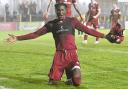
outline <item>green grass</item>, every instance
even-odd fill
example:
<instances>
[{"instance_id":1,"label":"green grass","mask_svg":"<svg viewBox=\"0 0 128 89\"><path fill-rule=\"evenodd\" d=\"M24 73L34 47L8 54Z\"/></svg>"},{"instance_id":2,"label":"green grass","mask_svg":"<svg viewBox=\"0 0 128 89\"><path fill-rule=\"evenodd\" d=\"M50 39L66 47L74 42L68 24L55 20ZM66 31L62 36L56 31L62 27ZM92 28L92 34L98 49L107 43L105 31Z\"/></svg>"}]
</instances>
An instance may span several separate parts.
<instances>
[{"instance_id":1,"label":"green grass","mask_svg":"<svg viewBox=\"0 0 128 89\"><path fill-rule=\"evenodd\" d=\"M62 81L59 85L53 86L47 84L48 80L48 76L47 75L51 66L55 50L54 42L52 38L52 35L50 34L45 35L33 40L24 41L20 41L14 44L8 44L3 41L3 39L8 38L7 34L10 33L15 34L15 35L28 33L30 32L24 31L19 31L15 32L0 32L0 86L3 86L8 87L14 89L128 89L128 40L127 42L128 37L126 34L128 34L127 30L125 34L125 41L121 44L112 44L103 39L100 40L100 44L96 45L94 43L95 40L94 37L89 37L88 44L83 46L82 42L82 38L81 38L76 35L76 43L78 48L78 52L81 65L82 81L82 83L80 87L76 87L70 86L65 85L63 81L67 80L66 79L65 75L63 76ZM109 31L106 31L102 30L105 33Z\"/></svg>"}]
</instances>

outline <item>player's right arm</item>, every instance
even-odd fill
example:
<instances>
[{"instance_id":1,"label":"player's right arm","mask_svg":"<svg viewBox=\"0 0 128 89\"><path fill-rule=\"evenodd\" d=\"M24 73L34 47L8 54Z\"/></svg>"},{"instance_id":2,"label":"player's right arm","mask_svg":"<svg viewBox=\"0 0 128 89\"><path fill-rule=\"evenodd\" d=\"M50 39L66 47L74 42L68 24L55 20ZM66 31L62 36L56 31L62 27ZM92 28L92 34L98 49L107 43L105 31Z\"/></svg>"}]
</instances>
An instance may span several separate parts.
<instances>
[{"instance_id":1,"label":"player's right arm","mask_svg":"<svg viewBox=\"0 0 128 89\"><path fill-rule=\"evenodd\" d=\"M11 43L15 43L17 40L16 36L11 34L7 34L10 36L6 39L6 42Z\"/></svg>"},{"instance_id":2,"label":"player's right arm","mask_svg":"<svg viewBox=\"0 0 128 89\"><path fill-rule=\"evenodd\" d=\"M25 40L34 39L49 32L48 30L45 26L41 28L34 32L24 35L17 36L10 34L9 33L9 37L5 40L9 43L15 43L16 41Z\"/></svg>"}]
</instances>

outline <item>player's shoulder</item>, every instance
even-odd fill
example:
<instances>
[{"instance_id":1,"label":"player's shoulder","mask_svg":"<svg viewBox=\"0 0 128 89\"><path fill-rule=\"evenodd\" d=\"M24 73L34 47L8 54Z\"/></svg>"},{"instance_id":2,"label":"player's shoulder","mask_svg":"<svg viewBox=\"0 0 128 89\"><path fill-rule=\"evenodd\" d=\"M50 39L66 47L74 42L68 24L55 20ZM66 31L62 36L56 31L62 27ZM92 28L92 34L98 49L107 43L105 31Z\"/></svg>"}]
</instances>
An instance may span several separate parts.
<instances>
[{"instance_id":1,"label":"player's shoulder","mask_svg":"<svg viewBox=\"0 0 128 89\"><path fill-rule=\"evenodd\" d=\"M48 21L47 24L53 24L57 22L57 19L55 19Z\"/></svg>"},{"instance_id":2,"label":"player's shoulder","mask_svg":"<svg viewBox=\"0 0 128 89\"><path fill-rule=\"evenodd\" d=\"M75 17L66 17L67 19L73 21L73 20L77 20L77 18Z\"/></svg>"},{"instance_id":3,"label":"player's shoulder","mask_svg":"<svg viewBox=\"0 0 128 89\"><path fill-rule=\"evenodd\" d=\"M52 23L57 22L58 19L54 19L48 22Z\"/></svg>"},{"instance_id":4,"label":"player's shoulder","mask_svg":"<svg viewBox=\"0 0 128 89\"><path fill-rule=\"evenodd\" d=\"M58 20L55 19L53 20L48 21L45 25L47 27L53 27L54 23Z\"/></svg>"},{"instance_id":5,"label":"player's shoulder","mask_svg":"<svg viewBox=\"0 0 128 89\"><path fill-rule=\"evenodd\" d=\"M72 22L70 23L74 24L79 22L77 18L75 17L68 17L68 22Z\"/></svg>"}]
</instances>

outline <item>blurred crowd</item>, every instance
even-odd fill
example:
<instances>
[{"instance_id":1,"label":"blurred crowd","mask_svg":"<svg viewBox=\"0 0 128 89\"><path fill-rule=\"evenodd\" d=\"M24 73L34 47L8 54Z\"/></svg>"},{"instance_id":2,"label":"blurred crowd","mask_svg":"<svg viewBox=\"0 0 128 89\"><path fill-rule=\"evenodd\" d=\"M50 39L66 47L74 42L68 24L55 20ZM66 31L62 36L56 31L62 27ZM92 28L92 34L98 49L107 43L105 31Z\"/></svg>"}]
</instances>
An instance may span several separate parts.
<instances>
[{"instance_id":1,"label":"blurred crowd","mask_svg":"<svg viewBox=\"0 0 128 89\"><path fill-rule=\"evenodd\" d=\"M0 0L0 22L27 22L36 21L40 21L44 20L42 19L43 15L43 12L45 12L47 8L49 0ZM112 2L108 2L108 0L98 0L101 2L99 2L101 7L102 13L101 11L100 19L100 23L101 27L109 28L110 27L109 20L109 15L110 15L109 11L111 10L113 2L114 3L115 3L114 0ZM123 17L122 19L124 19L128 21L128 1L126 4L126 2L124 3L119 3L119 6L121 9ZM77 5L80 11L84 18L84 16L88 8L88 3L77 3ZM49 15L51 16L49 16L50 18L48 19L53 19L51 18L55 17L55 13L53 13L54 7L53 9L55 2L53 2L51 6L51 11ZM72 9L73 16L78 16L78 15L74 9ZM5 3L1 3L5 1L6 1ZM106 9L106 6L110 6L108 7ZM77 0L79 1L81 0Z\"/></svg>"},{"instance_id":2,"label":"blurred crowd","mask_svg":"<svg viewBox=\"0 0 128 89\"><path fill-rule=\"evenodd\" d=\"M1 9L0 16L0 22L7 21L5 22L16 21L31 21L29 20L36 21L40 21L42 17L43 12L41 10L37 12L37 3L33 1L34 2L30 2L26 1L27 2L23 2L19 4L18 5L17 11L14 10L11 15L10 7L9 3L7 3L4 5L0 3L0 11Z\"/></svg>"}]
</instances>

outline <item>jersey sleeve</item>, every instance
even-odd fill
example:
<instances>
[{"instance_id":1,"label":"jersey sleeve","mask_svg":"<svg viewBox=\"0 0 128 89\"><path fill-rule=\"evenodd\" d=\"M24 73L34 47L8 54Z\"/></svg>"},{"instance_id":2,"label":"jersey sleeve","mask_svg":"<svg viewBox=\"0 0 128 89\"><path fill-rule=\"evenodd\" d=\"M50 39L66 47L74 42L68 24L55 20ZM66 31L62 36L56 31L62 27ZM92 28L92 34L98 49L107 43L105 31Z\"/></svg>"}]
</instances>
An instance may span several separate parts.
<instances>
[{"instance_id":1,"label":"jersey sleeve","mask_svg":"<svg viewBox=\"0 0 128 89\"><path fill-rule=\"evenodd\" d=\"M75 18L72 19L72 24L74 28L79 29L84 32L90 35L101 38L104 38L105 35L104 34L97 31L93 29L89 28L88 27L84 25Z\"/></svg>"},{"instance_id":2,"label":"jersey sleeve","mask_svg":"<svg viewBox=\"0 0 128 89\"><path fill-rule=\"evenodd\" d=\"M46 27L48 32L51 32L52 30L53 24L52 23L54 22L49 22L43 26Z\"/></svg>"},{"instance_id":3,"label":"jersey sleeve","mask_svg":"<svg viewBox=\"0 0 128 89\"><path fill-rule=\"evenodd\" d=\"M47 33L51 31L51 28L49 27L49 23L47 24L41 28L40 28L36 31L25 35L17 36L16 35L17 39L18 40L27 40L36 38Z\"/></svg>"}]
</instances>

